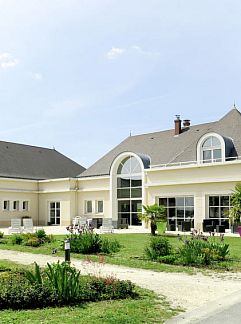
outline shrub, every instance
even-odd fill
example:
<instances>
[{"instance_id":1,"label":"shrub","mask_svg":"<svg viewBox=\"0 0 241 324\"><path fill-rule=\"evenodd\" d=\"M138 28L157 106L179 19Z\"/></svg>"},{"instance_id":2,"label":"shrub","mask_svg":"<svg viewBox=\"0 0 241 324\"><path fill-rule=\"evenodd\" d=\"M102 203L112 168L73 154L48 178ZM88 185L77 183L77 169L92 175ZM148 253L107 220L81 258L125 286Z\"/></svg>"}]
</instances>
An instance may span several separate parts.
<instances>
[{"instance_id":1,"label":"shrub","mask_svg":"<svg viewBox=\"0 0 241 324\"><path fill-rule=\"evenodd\" d=\"M83 233L71 235L70 240L70 244L71 252L77 253L88 254L105 253L107 254L117 252L120 250L120 243L116 240L110 240L92 232L83 232Z\"/></svg>"},{"instance_id":2,"label":"shrub","mask_svg":"<svg viewBox=\"0 0 241 324\"><path fill-rule=\"evenodd\" d=\"M4 236L4 233L2 232L0 232L0 238L1 240Z\"/></svg>"},{"instance_id":3,"label":"shrub","mask_svg":"<svg viewBox=\"0 0 241 324\"><path fill-rule=\"evenodd\" d=\"M10 238L12 244L16 244L18 245L22 244L22 243L24 239L23 235L21 234L13 234Z\"/></svg>"},{"instance_id":4,"label":"shrub","mask_svg":"<svg viewBox=\"0 0 241 324\"><path fill-rule=\"evenodd\" d=\"M185 265L210 265L214 261L220 261L225 260L229 253L229 245L227 244L212 241L204 240L201 238L195 239L185 240L183 245L179 251L179 258L181 263Z\"/></svg>"},{"instance_id":5,"label":"shrub","mask_svg":"<svg viewBox=\"0 0 241 324\"><path fill-rule=\"evenodd\" d=\"M149 246L145 248L145 253L148 258L152 260L157 260L161 257L167 256L171 254L172 252L172 247L168 239L163 237L157 236L151 238L150 244Z\"/></svg>"},{"instance_id":6,"label":"shrub","mask_svg":"<svg viewBox=\"0 0 241 324\"><path fill-rule=\"evenodd\" d=\"M47 237L47 235L44 229L40 229L36 231L35 234L38 239L40 239L45 240Z\"/></svg>"},{"instance_id":7,"label":"shrub","mask_svg":"<svg viewBox=\"0 0 241 324\"><path fill-rule=\"evenodd\" d=\"M115 253L119 251L121 247L120 243L115 239L114 240L110 240L107 238L102 238L101 243L101 252L105 253L106 254Z\"/></svg>"}]
</instances>

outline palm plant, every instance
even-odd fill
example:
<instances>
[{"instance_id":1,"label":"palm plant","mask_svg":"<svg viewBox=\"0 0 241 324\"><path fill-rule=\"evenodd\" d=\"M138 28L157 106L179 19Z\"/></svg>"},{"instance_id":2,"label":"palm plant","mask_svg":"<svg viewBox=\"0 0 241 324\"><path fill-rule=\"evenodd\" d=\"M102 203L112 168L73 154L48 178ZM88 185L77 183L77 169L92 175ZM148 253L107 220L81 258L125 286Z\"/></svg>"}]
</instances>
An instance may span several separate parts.
<instances>
[{"instance_id":1,"label":"palm plant","mask_svg":"<svg viewBox=\"0 0 241 324\"><path fill-rule=\"evenodd\" d=\"M144 206L143 204L144 213L138 215L140 219L150 223L151 230L151 234L154 235L157 228L157 223L160 222L166 221L166 208L163 206L155 204L151 205L148 205Z\"/></svg>"},{"instance_id":2,"label":"palm plant","mask_svg":"<svg viewBox=\"0 0 241 324\"><path fill-rule=\"evenodd\" d=\"M235 189L233 192L233 194L231 196L231 206L229 213L229 219L230 225L234 225L235 224L240 223L241 217L241 183L237 183L239 184L236 184Z\"/></svg>"}]
</instances>

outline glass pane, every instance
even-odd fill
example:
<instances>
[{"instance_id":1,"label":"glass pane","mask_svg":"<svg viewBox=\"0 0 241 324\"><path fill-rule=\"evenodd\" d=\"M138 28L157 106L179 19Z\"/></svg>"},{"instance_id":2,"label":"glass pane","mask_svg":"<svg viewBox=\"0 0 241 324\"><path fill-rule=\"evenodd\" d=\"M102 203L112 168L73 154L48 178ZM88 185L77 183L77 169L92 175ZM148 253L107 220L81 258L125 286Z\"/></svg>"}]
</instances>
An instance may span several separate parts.
<instances>
[{"instance_id":1,"label":"glass pane","mask_svg":"<svg viewBox=\"0 0 241 324\"><path fill-rule=\"evenodd\" d=\"M175 206L175 198L168 198L168 206Z\"/></svg>"},{"instance_id":2,"label":"glass pane","mask_svg":"<svg viewBox=\"0 0 241 324\"><path fill-rule=\"evenodd\" d=\"M185 197L185 206L194 206L194 197Z\"/></svg>"},{"instance_id":3,"label":"glass pane","mask_svg":"<svg viewBox=\"0 0 241 324\"><path fill-rule=\"evenodd\" d=\"M213 160L214 160L218 161L216 162L221 161L221 149L214 149L213 152Z\"/></svg>"},{"instance_id":4,"label":"glass pane","mask_svg":"<svg viewBox=\"0 0 241 324\"><path fill-rule=\"evenodd\" d=\"M221 216L219 217L224 218L228 218L229 214L229 208L227 207L221 207Z\"/></svg>"},{"instance_id":5,"label":"glass pane","mask_svg":"<svg viewBox=\"0 0 241 324\"><path fill-rule=\"evenodd\" d=\"M130 180L129 178L125 178L121 177L123 178L117 178L117 187L119 188L126 187L130 187Z\"/></svg>"},{"instance_id":6,"label":"glass pane","mask_svg":"<svg viewBox=\"0 0 241 324\"><path fill-rule=\"evenodd\" d=\"M51 219L53 217L55 217L55 211L54 210L50 210L50 215Z\"/></svg>"},{"instance_id":7,"label":"glass pane","mask_svg":"<svg viewBox=\"0 0 241 324\"><path fill-rule=\"evenodd\" d=\"M56 217L60 217L60 210L58 208L56 211Z\"/></svg>"},{"instance_id":8,"label":"glass pane","mask_svg":"<svg viewBox=\"0 0 241 324\"><path fill-rule=\"evenodd\" d=\"M135 188L131 189L131 197L134 198L141 198L142 196L142 189L140 188Z\"/></svg>"},{"instance_id":9,"label":"glass pane","mask_svg":"<svg viewBox=\"0 0 241 324\"><path fill-rule=\"evenodd\" d=\"M142 186L142 182L141 177L132 177L131 182L131 186L134 187L141 187Z\"/></svg>"},{"instance_id":10,"label":"glass pane","mask_svg":"<svg viewBox=\"0 0 241 324\"><path fill-rule=\"evenodd\" d=\"M59 225L60 223L60 218L56 218L56 224Z\"/></svg>"},{"instance_id":11,"label":"glass pane","mask_svg":"<svg viewBox=\"0 0 241 324\"><path fill-rule=\"evenodd\" d=\"M130 212L130 201L118 201L118 212Z\"/></svg>"},{"instance_id":12,"label":"glass pane","mask_svg":"<svg viewBox=\"0 0 241 324\"><path fill-rule=\"evenodd\" d=\"M132 157L131 158L131 173L139 173L141 172L141 168L139 162L136 158Z\"/></svg>"},{"instance_id":13,"label":"glass pane","mask_svg":"<svg viewBox=\"0 0 241 324\"><path fill-rule=\"evenodd\" d=\"M185 210L185 219L193 218L194 216L194 208L192 207L186 207Z\"/></svg>"},{"instance_id":14,"label":"glass pane","mask_svg":"<svg viewBox=\"0 0 241 324\"><path fill-rule=\"evenodd\" d=\"M132 225L141 225L141 221L139 220L138 215L137 213L132 213L131 216L132 221Z\"/></svg>"},{"instance_id":15,"label":"glass pane","mask_svg":"<svg viewBox=\"0 0 241 324\"><path fill-rule=\"evenodd\" d=\"M131 208L132 212L141 212L142 210L142 205L141 201L137 200L136 201L134 200L133 199L131 203L132 209Z\"/></svg>"},{"instance_id":16,"label":"glass pane","mask_svg":"<svg viewBox=\"0 0 241 324\"><path fill-rule=\"evenodd\" d=\"M204 151L203 152L203 160L207 162L211 162L212 157L211 154L212 151L210 150L206 150Z\"/></svg>"},{"instance_id":17,"label":"glass pane","mask_svg":"<svg viewBox=\"0 0 241 324\"><path fill-rule=\"evenodd\" d=\"M176 216L175 209L176 208L169 208L168 210L169 218L175 217Z\"/></svg>"},{"instance_id":18,"label":"glass pane","mask_svg":"<svg viewBox=\"0 0 241 324\"><path fill-rule=\"evenodd\" d=\"M163 206L167 206L167 198L159 198L159 205Z\"/></svg>"},{"instance_id":19,"label":"glass pane","mask_svg":"<svg viewBox=\"0 0 241 324\"><path fill-rule=\"evenodd\" d=\"M118 219L126 219L129 225L130 225L130 213L118 213Z\"/></svg>"},{"instance_id":20,"label":"glass pane","mask_svg":"<svg viewBox=\"0 0 241 324\"><path fill-rule=\"evenodd\" d=\"M130 189L118 189L117 192L117 198L130 198Z\"/></svg>"},{"instance_id":21,"label":"glass pane","mask_svg":"<svg viewBox=\"0 0 241 324\"><path fill-rule=\"evenodd\" d=\"M202 146L205 148L213 146L212 145L211 137L209 137L209 138L205 140Z\"/></svg>"},{"instance_id":22,"label":"glass pane","mask_svg":"<svg viewBox=\"0 0 241 324\"><path fill-rule=\"evenodd\" d=\"M229 196L220 196L220 206L229 206Z\"/></svg>"},{"instance_id":23,"label":"glass pane","mask_svg":"<svg viewBox=\"0 0 241 324\"><path fill-rule=\"evenodd\" d=\"M209 206L219 206L219 196L210 196L209 199Z\"/></svg>"},{"instance_id":24,"label":"glass pane","mask_svg":"<svg viewBox=\"0 0 241 324\"><path fill-rule=\"evenodd\" d=\"M121 173L124 174L130 174L131 172L131 158L129 157L125 159L122 163L123 165Z\"/></svg>"},{"instance_id":25,"label":"glass pane","mask_svg":"<svg viewBox=\"0 0 241 324\"><path fill-rule=\"evenodd\" d=\"M209 218L219 218L219 207L210 207L209 210Z\"/></svg>"},{"instance_id":26,"label":"glass pane","mask_svg":"<svg viewBox=\"0 0 241 324\"><path fill-rule=\"evenodd\" d=\"M177 218L184 218L184 207L177 207Z\"/></svg>"},{"instance_id":27,"label":"glass pane","mask_svg":"<svg viewBox=\"0 0 241 324\"><path fill-rule=\"evenodd\" d=\"M212 139L212 145L213 147L220 146L221 146L221 144L218 138L213 136Z\"/></svg>"},{"instance_id":28,"label":"glass pane","mask_svg":"<svg viewBox=\"0 0 241 324\"><path fill-rule=\"evenodd\" d=\"M55 208L55 203L53 202L50 203L50 208Z\"/></svg>"},{"instance_id":29,"label":"glass pane","mask_svg":"<svg viewBox=\"0 0 241 324\"><path fill-rule=\"evenodd\" d=\"M60 202L56 202L56 207L59 208L60 208Z\"/></svg>"},{"instance_id":30,"label":"glass pane","mask_svg":"<svg viewBox=\"0 0 241 324\"><path fill-rule=\"evenodd\" d=\"M92 211L92 201L87 201L87 213L91 213Z\"/></svg>"},{"instance_id":31,"label":"glass pane","mask_svg":"<svg viewBox=\"0 0 241 324\"><path fill-rule=\"evenodd\" d=\"M98 201L97 204L97 212L99 213L103 213L103 201Z\"/></svg>"},{"instance_id":32,"label":"glass pane","mask_svg":"<svg viewBox=\"0 0 241 324\"><path fill-rule=\"evenodd\" d=\"M177 197L176 200L176 206L184 206L184 197Z\"/></svg>"}]
</instances>

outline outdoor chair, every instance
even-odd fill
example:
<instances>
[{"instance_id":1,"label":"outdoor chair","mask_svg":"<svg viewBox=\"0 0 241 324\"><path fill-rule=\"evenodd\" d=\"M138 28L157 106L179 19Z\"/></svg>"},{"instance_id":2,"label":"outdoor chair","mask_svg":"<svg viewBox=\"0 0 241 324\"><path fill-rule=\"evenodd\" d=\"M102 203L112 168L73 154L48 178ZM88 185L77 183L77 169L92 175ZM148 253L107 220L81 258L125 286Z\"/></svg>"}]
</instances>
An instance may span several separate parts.
<instances>
[{"instance_id":1,"label":"outdoor chair","mask_svg":"<svg viewBox=\"0 0 241 324\"><path fill-rule=\"evenodd\" d=\"M87 220L86 217L78 216L76 216L73 220L72 224L74 225L72 226L83 226L87 224Z\"/></svg>"},{"instance_id":2,"label":"outdoor chair","mask_svg":"<svg viewBox=\"0 0 241 324\"><path fill-rule=\"evenodd\" d=\"M16 233L21 233L22 231L21 223L21 219L11 219L11 228L10 226L8 230L9 234Z\"/></svg>"},{"instance_id":3,"label":"outdoor chair","mask_svg":"<svg viewBox=\"0 0 241 324\"><path fill-rule=\"evenodd\" d=\"M29 233L33 233L34 229L33 225L33 221L32 218L26 218L24 219L23 220L23 232Z\"/></svg>"},{"instance_id":4,"label":"outdoor chair","mask_svg":"<svg viewBox=\"0 0 241 324\"><path fill-rule=\"evenodd\" d=\"M112 219L110 218L103 218L103 222L101 227L100 225L100 233L112 233L114 232L114 228L112 224Z\"/></svg>"}]
</instances>

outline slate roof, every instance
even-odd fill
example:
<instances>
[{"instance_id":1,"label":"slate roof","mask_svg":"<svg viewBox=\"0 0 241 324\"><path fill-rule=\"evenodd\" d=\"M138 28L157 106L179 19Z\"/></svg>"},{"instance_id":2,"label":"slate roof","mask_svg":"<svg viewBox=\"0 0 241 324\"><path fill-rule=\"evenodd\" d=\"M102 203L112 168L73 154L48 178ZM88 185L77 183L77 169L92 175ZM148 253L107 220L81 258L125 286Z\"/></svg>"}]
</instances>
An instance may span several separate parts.
<instances>
[{"instance_id":1,"label":"slate roof","mask_svg":"<svg viewBox=\"0 0 241 324\"><path fill-rule=\"evenodd\" d=\"M219 121L191 126L188 130L184 130L180 135L174 137L174 128L169 130L128 137L122 142L95 163L78 177L82 177L106 175L110 175L110 168L113 161L119 154L129 151L138 154L144 154L149 156L151 161L151 165L163 164L179 162L196 161L197 150L196 149L199 140L205 133L214 132L233 140L234 148L230 156L241 156L241 114L235 107L222 118Z\"/></svg>"},{"instance_id":2,"label":"slate roof","mask_svg":"<svg viewBox=\"0 0 241 324\"><path fill-rule=\"evenodd\" d=\"M29 179L38 180L51 179L71 177L75 177L84 171L85 168L65 156L54 149L51 149L33 146L0 141L0 177Z\"/></svg>"}]
</instances>

